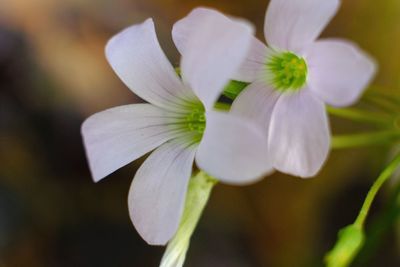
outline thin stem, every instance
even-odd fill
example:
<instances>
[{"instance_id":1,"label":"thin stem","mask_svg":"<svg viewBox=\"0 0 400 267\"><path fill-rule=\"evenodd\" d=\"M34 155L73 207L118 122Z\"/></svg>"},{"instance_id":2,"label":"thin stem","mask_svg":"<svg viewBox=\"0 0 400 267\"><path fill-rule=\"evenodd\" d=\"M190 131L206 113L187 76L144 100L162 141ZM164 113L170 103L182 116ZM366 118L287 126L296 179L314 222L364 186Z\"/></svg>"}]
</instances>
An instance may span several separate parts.
<instances>
[{"instance_id":1,"label":"thin stem","mask_svg":"<svg viewBox=\"0 0 400 267\"><path fill-rule=\"evenodd\" d=\"M363 96L362 101L363 102L372 106L377 107L381 110L389 114L392 114L400 110L399 108L399 104L397 103L394 95L392 99L391 99L383 97L379 94L369 92L371 93L367 93Z\"/></svg>"},{"instance_id":2,"label":"thin stem","mask_svg":"<svg viewBox=\"0 0 400 267\"><path fill-rule=\"evenodd\" d=\"M332 136L331 148L336 149L359 147L375 145L384 145L393 143L400 140L400 131L391 130L393 131L382 131L370 133L366 133L346 135Z\"/></svg>"},{"instance_id":3,"label":"thin stem","mask_svg":"<svg viewBox=\"0 0 400 267\"><path fill-rule=\"evenodd\" d=\"M375 85L376 86L371 86L369 90L365 93L363 98L365 99L366 98L371 100L375 100L379 102L387 108L396 110L400 110L400 97L397 95L393 94L389 95L381 92L385 91L384 89Z\"/></svg>"},{"instance_id":4,"label":"thin stem","mask_svg":"<svg viewBox=\"0 0 400 267\"><path fill-rule=\"evenodd\" d=\"M387 179L391 177L392 175L400 165L400 155L399 153L385 169L380 175L371 188L368 193L363 205L355 222L354 225L361 228L363 227L364 223L369 211L373 201L377 193Z\"/></svg>"},{"instance_id":5,"label":"thin stem","mask_svg":"<svg viewBox=\"0 0 400 267\"><path fill-rule=\"evenodd\" d=\"M246 86L248 86L248 83L244 82L237 81L235 80L231 80L225 87L223 93L224 96L232 100L233 100L243 91Z\"/></svg>"},{"instance_id":6,"label":"thin stem","mask_svg":"<svg viewBox=\"0 0 400 267\"><path fill-rule=\"evenodd\" d=\"M231 105L226 103L217 102L216 104L215 102L214 108L218 110L225 111L229 111L231 107Z\"/></svg>"},{"instance_id":7,"label":"thin stem","mask_svg":"<svg viewBox=\"0 0 400 267\"><path fill-rule=\"evenodd\" d=\"M373 112L371 112L360 110L350 108L344 109L339 108L327 107L327 110L329 114L339 117L356 121L362 122L371 123L375 125L387 127L387 126L391 126L393 119L385 115L381 114L377 114Z\"/></svg>"},{"instance_id":8,"label":"thin stem","mask_svg":"<svg viewBox=\"0 0 400 267\"><path fill-rule=\"evenodd\" d=\"M382 242L384 237L390 234L390 228L392 228L400 218L400 185L399 182L387 202L389 204L383 212L379 215L378 215L376 220L372 222L367 232L368 237L364 246L357 257L354 266L366 266L375 255L378 251L378 247L380 246Z\"/></svg>"}]
</instances>

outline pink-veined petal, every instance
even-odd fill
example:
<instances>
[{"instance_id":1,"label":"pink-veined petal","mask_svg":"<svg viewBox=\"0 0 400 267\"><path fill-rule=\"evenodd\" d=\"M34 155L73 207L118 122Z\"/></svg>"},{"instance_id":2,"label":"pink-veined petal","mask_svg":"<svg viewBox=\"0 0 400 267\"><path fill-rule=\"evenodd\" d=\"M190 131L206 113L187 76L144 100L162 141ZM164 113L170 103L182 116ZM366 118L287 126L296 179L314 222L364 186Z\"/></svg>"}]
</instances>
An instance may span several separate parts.
<instances>
[{"instance_id":1,"label":"pink-veined petal","mask_svg":"<svg viewBox=\"0 0 400 267\"><path fill-rule=\"evenodd\" d=\"M187 36L184 45L180 44L177 45L182 53L181 66L183 80L196 94L203 103L207 110L211 109L221 93L224 87L238 69L245 58L249 49L253 30L251 25L243 21L233 20L214 10L203 8L197 8L175 25L174 30L175 42L182 42L183 38L178 38L179 34Z\"/></svg>"},{"instance_id":2,"label":"pink-veined petal","mask_svg":"<svg viewBox=\"0 0 400 267\"><path fill-rule=\"evenodd\" d=\"M106 56L111 66L120 78L132 91L145 100L153 104L166 109L179 110L187 101L192 102L195 98L194 94L187 89L179 79L174 69L163 52L158 42L154 26L152 19L148 19L141 24L129 27L116 35L109 41L106 47Z\"/></svg>"},{"instance_id":3,"label":"pink-veined petal","mask_svg":"<svg viewBox=\"0 0 400 267\"><path fill-rule=\"evenodd\" d=\"M265 136L268 136L270 121L273 109L280 94L280 93L269 87L265 85L265 83L261 81L256 81L243 90L239 95L234 101L231 108L231 113L238 115L240 115L255 121L259 125L261 126L264 131Z\"/></svg>"},{"instance_id":4,"label":"pink-veined petal","mask_svg":"<svg viewBox=\"0 0 400 267\"><path fill-rule=\"evenodd\" d=\"M327 39L327 40L318 41L312 44L306 49L305 54L307 61L309 73L309 77L308 81L310 89L325 102L331 105L338 106L347 106L352 104L357 101L376 73L376 65L372 59L353 43L342 40Z\"/></svg>"},{"instance_id":5,"label":"pink-veined petal","mask_svg":"<svg viewBox=\"0 0 400 267\"><path fill-rule=\"evenodd\" d=\"M323 102L312 95L307 87L300 92L283 94L277 102L272 114L268 144L271 155L276 169L289 174L305 178L314 176L319 171L326 159L329 151L330 143L330 134L327 116Z\"/></svg>"},{"instance_id":6,"label":"pink-veined petal","mask_svg":"<svg viewBox=\"0 0 400 267\"><path fill-rule=\"evenodd\" d=\"M83 124L81 129L87 156L90 168L94 181L98 181L125 165L133 161L167 141L181 134L181 131L177 127L170 123L176 120L177 114L171 113L149 104L133 104L109 109L95 114L88 118Z\"/></svg>"},{"instance_id":7,"label":"pink-veined petal","mask_svg":"<svg viewBox=\"0 0 400 267\"><path fill-rule=\"evenodd\" d=\"M145 241L152 245L165 245L173 236L178 228L183 210L188 183L190 178L195 154L196 146L188 144L187 140L181 139L176 139L166 143L154 151L146 160L138 170L131 185L129 193L128 201L130 216L133 223L139 233Z\"/></svg>"},{"instance_id":8,"label":"pink-veined petal","mask_svg":"<svg viewBox=\"0 0 400 267\"><path fill-rule=\"evenodd\" d=\"M300 52L302 48L315 40L327 25L338 10L340 4L340 0L271 0L266 15L264 29L265 36L269 45L272 47L296 52Z\"/></svg>"},{"instance_id":9,"label":"pink-veined petal","mask_svg":"<svg viewBox=\"0 0 400 267\"><path fill-rule=\"evenodd\" d=\"M272 171L272 163L269 159L268 154L267 139L260 128L249 120L227 113L210 111L206 114L207 120L206 128L203 137L196 154L196 162L199 168L203 170L207 173L224 182L234 184L246 184L254 182L258 180Z\"/></svg>"}]
</instances>

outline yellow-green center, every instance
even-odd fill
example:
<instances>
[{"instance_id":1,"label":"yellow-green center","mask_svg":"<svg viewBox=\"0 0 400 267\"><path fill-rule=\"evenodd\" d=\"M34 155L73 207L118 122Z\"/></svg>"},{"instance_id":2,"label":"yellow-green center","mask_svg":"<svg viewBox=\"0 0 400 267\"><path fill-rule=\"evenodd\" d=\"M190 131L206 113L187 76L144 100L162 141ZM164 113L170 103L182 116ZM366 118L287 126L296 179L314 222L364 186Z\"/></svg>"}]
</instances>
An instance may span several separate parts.
<instances>
[{"instance_id":1,"label":"yellow-green center","mask_svg":"<svg viewBox=\"0 0 400 267\"><path fill-rule=\"evenodd\" d=\"M267 71L267 78L274 88L282 91L291 90L298 90L302 88L306 83L308 70L306 62L303 58L299 57L293 53L289 52L285 52L276 54L269 58L266 63Z\"/></svg>"},{"instance_id":2,"label":"yellow-green center","mask_svg":"<svg viewBox=\"0 0 400 267\"><path fill-rule=\"evenodd\" d=\"M202 135L205 129L206 121L205 112L203 108L195 108L186 116L185 121L189 130L192 131L196 132Z\"/></svg>"}]
</instances>

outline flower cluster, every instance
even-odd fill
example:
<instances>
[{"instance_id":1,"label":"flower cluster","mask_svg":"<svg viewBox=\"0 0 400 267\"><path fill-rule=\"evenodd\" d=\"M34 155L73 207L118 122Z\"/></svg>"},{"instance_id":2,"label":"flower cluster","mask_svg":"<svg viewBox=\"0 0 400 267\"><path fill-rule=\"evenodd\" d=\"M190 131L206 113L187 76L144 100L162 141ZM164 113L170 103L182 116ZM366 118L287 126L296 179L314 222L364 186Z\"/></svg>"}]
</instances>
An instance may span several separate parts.
<instances>
[{"instance_id":1,"label":"flower cluster","mask_svg":"<svg viewBox=\"0 0 400 267\"><path fill-rule=\"evenodd\" d=\"M375 72L375 63L353 43L336 39L315 40L339 8L339 0L271 0L266 16L264 33L269 46L264 44L253 36L253 27L248 22L225 16L217 11L199 7L174 25L172 32L173 40L181 55L179 75L163 53L157 40L153 22L150 18L141 24L129 27L112 38L106 46L107 59L118 76L134 92L149 104L136 104L113 108L93 115L83 123L82 132L90 167L94 180L98 181L123 166L152 151L150 155L137 171L131 186L128 200L130 216L138 232L149 244L162 245L167 243L177 231L184 208L186 194L194 161L199 169L220 181L233 184L241 184L254 182L275 170L302 177L313 177L320 169L327 157L330 145L329 126L324 103L336 106L345 106L354 103L371 80ZM221 110L218 102L225 87L231 80L245 82L246 88L238 94L230 109Z\"/></svg>"},{"instance_id":2,"label":"flower cluster","mask_svg":"<svg viewBox=\"0 0 400 267\"><path fill-rule=\"evenodd\" d=\"M267 156L267 143L261 131L255 123L222 111L215 110L214 106L225 85L244 60L250 45L253 29L248 23L233 21L215 11L203 9L196 9L178 24L193 20L202 22L192 33L185 35L185 39L173 36L178 47L182 43L187 44L181 62L181 79L177 74L158 44L153 22L150 18L140 25L131 26L112 38L106 46L106 56L115 72L128 87L151 104L136 104L113 108L93 115L84 122L82 129L86 151L94 180L98 181L119 168L151 151L153 151L136 173L129 194L129 210L133 223L143 238L150 244L162 245L168 242L177 230L183 210L186 193L194 159L198 167L220 180L236 184L248 183L260 178L272 169L265 163Z\"/></svg>"}]
</instances>

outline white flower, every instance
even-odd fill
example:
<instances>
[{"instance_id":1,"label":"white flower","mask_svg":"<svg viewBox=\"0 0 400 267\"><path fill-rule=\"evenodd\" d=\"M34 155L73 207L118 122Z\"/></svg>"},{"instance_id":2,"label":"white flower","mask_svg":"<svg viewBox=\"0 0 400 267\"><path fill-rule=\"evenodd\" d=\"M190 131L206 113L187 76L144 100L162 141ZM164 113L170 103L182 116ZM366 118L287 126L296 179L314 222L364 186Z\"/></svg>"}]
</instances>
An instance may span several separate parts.
<instances>
[{"instance_id":1,"label":"white flower","mask_svg":"<svg viewBox=\"0 0 400 267\"><path fill-rule=\"evenodd\" d=\"M339 4L339 0L271 0L265 19L265 36L268 42L268 47L254 37L251 51L234 79L251 83L235 100L232 107L232 112L256 119L263 127L268 138L269 154L276 169L293 175L304 177L314 176L327 158L330 145L330 131L324 103L336 106L346 106L355 102L374 75L376 67L373 61L355 45L347 41L336 39L327 39L316 41L316 39L337 11ZM176 32L184 33L200 22L193 21L175 28ZM178 48L186 45L181 43Z\"/></svg>"},{"instance_id":2,"label":"white flower","mask_svg":"<svg viewBox=\"0 0 400 267\"><path fill-rule=\"evenodd\" d=\"M199 167L211 175L225 182L236 184L252 182L264 175L272 167L265 164L267 140L256 124L226 113L213 111L213 107L225 85L243 61L248 51L252 36L252 26L243 22L235 22L214 11L196 8L185 20L197 19L202 21L193 33L186 35L187 46L181 61L181 80L159 46L155 32L153 21L149 19L142 24L129 27L112 38L107 45L106 50L107 59L119 77L132 91L151 104L136 104L113 108L94 115L87 119L81 127L90 167L94 180L98 181L123 166L154 150L138 170L131 185L128 201L130 215L134 225L142 237L150 244L163 245L173 236L178 227L184 205L185 197L194 159Z\"/></svg>"}]
</instances>

